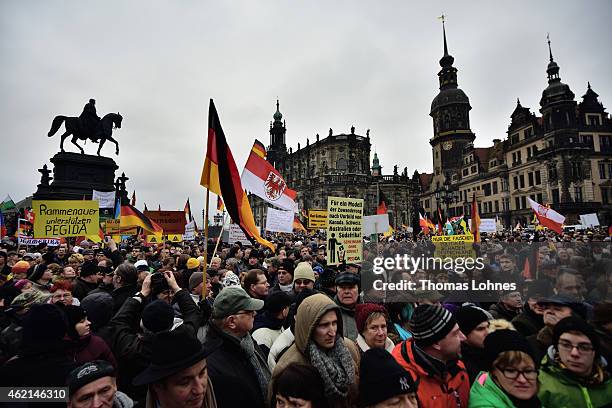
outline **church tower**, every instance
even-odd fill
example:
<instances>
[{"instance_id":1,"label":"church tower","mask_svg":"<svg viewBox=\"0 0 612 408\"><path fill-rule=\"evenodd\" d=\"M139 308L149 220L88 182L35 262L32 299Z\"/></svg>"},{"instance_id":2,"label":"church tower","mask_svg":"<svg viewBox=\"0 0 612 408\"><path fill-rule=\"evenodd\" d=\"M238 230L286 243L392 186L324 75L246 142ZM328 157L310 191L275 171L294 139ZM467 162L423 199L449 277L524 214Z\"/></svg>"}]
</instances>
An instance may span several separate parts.
<instances>
[{"instance_id":1,"label":"church tower","mask_svg":"<svg viewBox=\"0 0 612 408\"><path fill-rule=\"evenodd\" d=\"M267 160L276 168L278 168L287 153L286 143L285 139L286 133L286 122L282 121L282 115L279 109L279 102L277 98L276 111L273 116L273 120L270 124L270 143L267 154Z\"/></svg>"},{"instance_id":2,"label":"church tower","mask_svg":"<svg viewBox=\"0 0 612 408\"><path fill-rule=\"evenodd\" d=\"M433 120L434 136L431 140L434 175L434 181L441 185L454 174L460 170L462 163L462 154L466 145L473 142L475 137L470 128L469 112L471 108L467 95L458 87L457 78L457 69L453 66L454 58L449 54L445 30L444 19L443 26L444 55L439 62L441 69L438 74L439 80L439 92L432 102L430 114Z\"/></svg>"}]
</instances>

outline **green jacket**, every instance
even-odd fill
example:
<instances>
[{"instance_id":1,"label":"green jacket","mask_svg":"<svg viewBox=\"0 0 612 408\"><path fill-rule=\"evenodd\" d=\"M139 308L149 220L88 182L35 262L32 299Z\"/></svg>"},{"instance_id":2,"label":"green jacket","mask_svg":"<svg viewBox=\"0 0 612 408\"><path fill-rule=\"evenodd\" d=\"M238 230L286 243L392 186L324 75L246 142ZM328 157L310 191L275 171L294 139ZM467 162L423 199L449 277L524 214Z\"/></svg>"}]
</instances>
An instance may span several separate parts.
<instances>
[{"instance_id":1,"label":"green jacket","mask_svg":"<svg viewBox=\"0 0 612 408\"><path fill-rule=\"evenodd\" d=\"M612 406L612 380L609 378L600 385L582 385L578 378L556 364L551 356L551 350L544 358L539 373L540 387L538 395L543 405L550 407L567 408L594 408Z\"/></svg>"},{"instance_id":2,"label":"green jacket","mask_svg":"<svg viewBox=\"0 0 612 408\"><path fill-rule=\"evenodd\" d=\"M515 406L508 396L493 380L488 372L480 372L476 377L476 379L472 385L470 392L468 408L515 408ZM543 408L546 405L542 404Z\"/></svg>"}]
</instances>

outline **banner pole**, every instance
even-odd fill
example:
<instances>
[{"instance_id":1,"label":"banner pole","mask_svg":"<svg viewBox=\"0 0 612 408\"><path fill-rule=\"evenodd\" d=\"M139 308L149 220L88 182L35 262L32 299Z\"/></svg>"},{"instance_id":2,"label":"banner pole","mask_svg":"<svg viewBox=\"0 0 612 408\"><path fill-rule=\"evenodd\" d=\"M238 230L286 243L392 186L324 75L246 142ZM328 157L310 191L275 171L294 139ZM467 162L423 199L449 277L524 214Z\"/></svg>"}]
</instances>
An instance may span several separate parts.
<instances>
[{"instance_id":1,"label":"banner pole","mask_svg":"<svg viewBox=\"0 0 612 408\"><path fill-rule=\"evenodd\" d=\"M209 227L208 223L209 213L209 198L210 192L208 188L206 190L205 212L204 223L204 236L205 240L204 245L204 251L203 258L204 256L203 264L205 267L208 263L208 233ZM206 271L204 269L203 274L202 299L206 299L207 294L206 285L207 287L206 276Z\"/></svg>"}]
</instances>

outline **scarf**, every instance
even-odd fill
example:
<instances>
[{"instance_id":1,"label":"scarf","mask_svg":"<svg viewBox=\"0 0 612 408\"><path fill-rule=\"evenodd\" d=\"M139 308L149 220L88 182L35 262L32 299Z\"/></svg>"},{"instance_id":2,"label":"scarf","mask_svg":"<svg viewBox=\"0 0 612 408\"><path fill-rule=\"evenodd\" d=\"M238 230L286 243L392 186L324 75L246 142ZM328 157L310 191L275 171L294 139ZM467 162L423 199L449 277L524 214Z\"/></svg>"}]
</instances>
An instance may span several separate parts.
<instances>
[{"instance_id":1,"label":"scarf","mask_svg":"<svg viewBox=\"0 0 612 408\"><path fill-rule=\"evenodd\" d=\"M240 347L247 357L256 374L260 389L264 400L267 398L268 389L268 385L270 381L271 374L267 365L261 361L259 356L254 347L254 342L249 332L240 340Z\"/></svg>"},{"instance_id":2,"label":"scarf","mask_svg":"<svg viewBox=\"0 0 612 408\"><path fill-rule=\"evenodd\" d=\"M355 368L352 357L342 338L337 338L333 348L329 350L322 350L310 339L306 348L307 356L310 362L320 375L324 384L324 392L327 397L336 398L345 398L348 394L349 386L355 382Z\"/></svg>"},{"instance_id":3,"label":"scarf","mask_svg":"<svg viewBox=\"0 0 612 408\"><path fill-rule=\"evenodd\" d=\"M278 286L281 291L286 293L290 293L291 292L293 288L293 284L292 283L287 285L281 285L279 282Z\"/></svg>"}]
</instances>

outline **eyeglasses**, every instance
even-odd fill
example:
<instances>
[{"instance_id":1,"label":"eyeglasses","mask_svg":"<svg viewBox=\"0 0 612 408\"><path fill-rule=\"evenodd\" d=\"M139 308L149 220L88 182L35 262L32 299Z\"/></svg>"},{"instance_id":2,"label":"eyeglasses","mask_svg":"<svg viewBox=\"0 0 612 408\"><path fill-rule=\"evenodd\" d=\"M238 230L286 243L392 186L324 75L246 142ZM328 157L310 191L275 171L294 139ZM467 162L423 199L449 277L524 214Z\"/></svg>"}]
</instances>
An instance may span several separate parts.
<instances>
[{"instance_id":1,"label":"eyeglasses","mask_svg":"<svg viewBox=\"0 0 612 408\"><path fill-rule=\"evenodd\" d=\"M563 350L566 351L570 352L575 348L577 349L579 353L588 353L593 352L594 349L592 345L587 343L580 343L576 345L575 345L568 341L564 340L559 340L558 347Z\"/></svg>"},{"instance_id":2,"label":"eyeglasses","mask_svg":"<svg viewBox=\"0 0 612 408\"><path fill-rule=\"evenodd\" d=\"M537 379L538 375L538 371L534 369L519 370L514 368L509 367L505 368L497 367L507 379L516 380L521 373L525 379L529 380L533 380Z\"/></svg>"}]
</instances>

